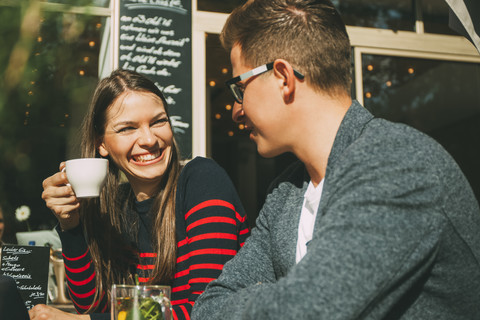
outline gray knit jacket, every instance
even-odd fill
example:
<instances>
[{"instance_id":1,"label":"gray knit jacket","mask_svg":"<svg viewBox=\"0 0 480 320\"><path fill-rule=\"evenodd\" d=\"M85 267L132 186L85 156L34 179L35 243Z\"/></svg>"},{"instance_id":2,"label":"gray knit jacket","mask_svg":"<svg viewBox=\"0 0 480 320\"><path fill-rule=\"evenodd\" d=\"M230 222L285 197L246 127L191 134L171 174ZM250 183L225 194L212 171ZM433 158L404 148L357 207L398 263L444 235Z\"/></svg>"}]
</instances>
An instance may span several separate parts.
<instances>
[{"instance_id":1,"label":"gray knit jacket","mask_svg":"<svg viewBox=\"0 0 480 320\"><path fill-rule=\"evenodd\" d=\"M302 163L297 163L278 178L267 198L250 237L236 256L226 264L220 277L211 283L195 304L191 319L392 319L439 320L480 319L480 209L469 184L452 157L434 140L410 127L375 118L355 100L343 120L336 137L328 162L322 196L311 241L306 256L295 265L295 254L300 213L309 178Z\"/></svg>"}]
</instances>

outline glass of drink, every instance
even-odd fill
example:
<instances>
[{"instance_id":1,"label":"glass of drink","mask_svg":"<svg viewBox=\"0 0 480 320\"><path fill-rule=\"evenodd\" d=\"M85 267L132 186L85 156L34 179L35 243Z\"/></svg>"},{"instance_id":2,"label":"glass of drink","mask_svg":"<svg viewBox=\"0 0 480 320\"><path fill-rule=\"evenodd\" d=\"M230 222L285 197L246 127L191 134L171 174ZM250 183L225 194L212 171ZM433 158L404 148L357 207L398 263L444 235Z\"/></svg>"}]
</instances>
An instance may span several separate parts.
<instances>
[{"instance_id":1,"label":"glass of drink","mask_svg":"<svg viewBox=\"0 0 480 320\"><path fill-rule=\"evenodd\" d=\"M113 320L172 320L172 315L171 304L170 300L171 290L170 286L158 285L112 285L111 315Z\"/></svg>"}]
</instances>

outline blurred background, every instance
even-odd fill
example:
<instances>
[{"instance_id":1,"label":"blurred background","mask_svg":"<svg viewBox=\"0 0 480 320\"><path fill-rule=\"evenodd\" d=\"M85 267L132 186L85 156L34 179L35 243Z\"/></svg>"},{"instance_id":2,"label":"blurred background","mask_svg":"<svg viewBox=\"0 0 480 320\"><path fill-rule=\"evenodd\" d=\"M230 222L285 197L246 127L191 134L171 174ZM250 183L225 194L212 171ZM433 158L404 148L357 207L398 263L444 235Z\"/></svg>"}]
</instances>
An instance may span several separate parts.
<instances>
[{"instance_id":1,"label":"blurred background","mask_svg":"<svg viewBox=\"0 0 480 320\"><path fill-rule=\"evenodd\" d=\"M58 170L59 162L78 156L78 131L93 90L99 78L112 71L112 23L115 13L113 0L0 0L0 201L5 221L4 242L16 243L15 233L21 231L51 229L57 223L41 198L43 180ZM448 27L448 7L444 0L397 0L347 1L335 0L335 4L344 18L352 43L352 69L355 75L351 95L377 116L412 125L440 142L455 158L471 183L476 195L480 200L480 57L473 45ZM253 226L270 181L295 159L290 153L271 159L261 158L242 127L231 120L232 98L223 83L232 76L229 59L219 43L218 34L229 12L245 1L235 0L192 0L193 74L188 76L193 83L193 103L194 148L192 154L211 157L226 169L238 190ZM15 209L25 205L32 211L27 223L15 218Z\"/></svg>"}]
</instances>

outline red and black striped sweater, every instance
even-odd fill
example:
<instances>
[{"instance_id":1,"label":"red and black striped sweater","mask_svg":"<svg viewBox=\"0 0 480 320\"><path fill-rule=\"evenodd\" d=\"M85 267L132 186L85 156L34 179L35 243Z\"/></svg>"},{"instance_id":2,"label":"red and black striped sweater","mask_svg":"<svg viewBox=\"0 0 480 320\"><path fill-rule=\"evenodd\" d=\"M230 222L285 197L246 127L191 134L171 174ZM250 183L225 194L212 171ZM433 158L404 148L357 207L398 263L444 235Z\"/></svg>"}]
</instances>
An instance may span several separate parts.
<instances>
[{"instance_id":1,"label":"red and black striped sweater","mask_svg":"<svg viewBox=\"0 0 480 320\"><path fill-rule=\"evenodd\" d=\"M235 255L249 235L249 230L244 210L233 185L225 171L212 160L198 157L188 163L182 170L177 187L176 212L177 260L175 277L171 282L173 314L175 319L188 319L193 305L208 283L218 277L225 263ZM92 303L95 290L95 274L92 261L80 226L74 229L64 232L59 231L66 271L68 290L74 304L79 313L84 313ZM137 247L141 261L135 267L140 283L148 281L155 256L151 247L150 234L152 224L148 214L152 201L148 200L135 204L135 212L140 218ZM110 303L104 295L100 302L96 312L102 312L90 315L92 319L110 319L109 310Z\"/></svg>"}]
</instances>

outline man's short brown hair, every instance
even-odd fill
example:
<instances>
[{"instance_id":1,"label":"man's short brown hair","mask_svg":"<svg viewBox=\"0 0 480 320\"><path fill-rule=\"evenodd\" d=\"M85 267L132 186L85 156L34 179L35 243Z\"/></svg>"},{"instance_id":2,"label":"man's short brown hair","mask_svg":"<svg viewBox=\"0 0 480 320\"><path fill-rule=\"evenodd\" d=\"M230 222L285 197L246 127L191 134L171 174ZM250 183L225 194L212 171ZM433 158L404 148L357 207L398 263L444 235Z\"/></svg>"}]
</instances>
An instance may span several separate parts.
<instances>
[{"instance_id":1,"label":"man's short brown hair","mask_svg":"<svg viewBox=\"0 0 480 320\"><path fill-rule=\"evenodd\" d=\"M229 53L235 44L240 46L244 63L252 67L268 63L280 58L288 61L296 69L305 75L307 81L314 87L332 95L343 92L350 93L351 79L351 48L345 26L338 12L329 0L253 0L234 10L228 18L220 36L221 43Z\"/></svg>"}]
</instances>

